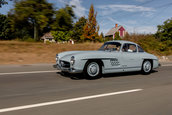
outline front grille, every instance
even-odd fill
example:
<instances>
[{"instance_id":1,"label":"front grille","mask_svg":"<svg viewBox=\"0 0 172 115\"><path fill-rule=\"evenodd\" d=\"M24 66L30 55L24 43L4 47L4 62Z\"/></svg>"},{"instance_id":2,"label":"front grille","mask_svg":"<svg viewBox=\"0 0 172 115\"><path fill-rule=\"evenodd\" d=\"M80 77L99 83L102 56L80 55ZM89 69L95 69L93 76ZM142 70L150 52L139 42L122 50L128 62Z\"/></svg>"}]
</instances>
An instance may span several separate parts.
<instances>
[{"instance_id":1,"label":"front grille","mask_svg":"<svg viewBox=\"0 0 172 115\"><path fill-rule=\"evenodd\" d=\"M65 61L60 60L60 66L66 68L70 68L70 63Z\"/></svg>"}]
</instances>

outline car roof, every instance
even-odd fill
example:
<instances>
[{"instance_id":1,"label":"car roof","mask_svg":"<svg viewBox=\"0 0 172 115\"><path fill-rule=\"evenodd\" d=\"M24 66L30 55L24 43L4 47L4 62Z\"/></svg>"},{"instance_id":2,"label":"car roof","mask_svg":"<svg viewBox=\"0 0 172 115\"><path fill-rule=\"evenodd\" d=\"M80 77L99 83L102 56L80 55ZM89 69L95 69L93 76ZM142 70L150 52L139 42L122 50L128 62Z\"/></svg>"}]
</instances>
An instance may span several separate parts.
<instances>
[{"instance_id":1,"label":"car roof","mask_svg":"<svg viewBox=\"0 0 172 115\"><path fill-rule=\"evenodd\" d=\"M122 40L114 40L110 41L106 41L109 42L118 42L122 44L126 43L137 44L135 43L130 41Z\"/></svg>"}]
</instances>

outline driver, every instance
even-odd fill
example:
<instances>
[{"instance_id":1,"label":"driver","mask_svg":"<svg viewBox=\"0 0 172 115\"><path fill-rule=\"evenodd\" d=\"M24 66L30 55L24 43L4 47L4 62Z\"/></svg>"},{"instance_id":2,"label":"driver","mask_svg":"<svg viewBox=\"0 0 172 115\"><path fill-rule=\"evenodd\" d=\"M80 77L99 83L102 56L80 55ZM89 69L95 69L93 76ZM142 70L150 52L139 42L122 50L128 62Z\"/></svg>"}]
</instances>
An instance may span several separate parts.
<instances>
[{"instance_id":1,"label":"driver","mask_svg":"<svg viewBox=\"0 0 172 115\"><path fill-rule=\"evenodd\" d=\"M121 45L117 46L117 51L120 51L120 46Z\"/></svg>"}]
</instances>

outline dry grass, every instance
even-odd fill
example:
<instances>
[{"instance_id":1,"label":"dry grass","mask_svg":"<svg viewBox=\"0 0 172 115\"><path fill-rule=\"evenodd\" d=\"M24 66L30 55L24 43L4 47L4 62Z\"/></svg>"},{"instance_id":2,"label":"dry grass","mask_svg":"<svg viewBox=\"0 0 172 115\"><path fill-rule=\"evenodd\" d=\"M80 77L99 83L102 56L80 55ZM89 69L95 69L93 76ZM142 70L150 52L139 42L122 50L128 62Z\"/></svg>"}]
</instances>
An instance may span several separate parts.
<instances>
[{"instance_id":1,"label":"dry grass","mask_svg":"<svg viewBox=\"0 0 172 115\"><path fill-rule=\"evenodd\" d=\"M53 43L53 44L33 43L28 42L12 41L0 41L0 64L25 64L44 63L55 63L55 57L56 53L63 52L63 51L82 50L96 50L103 44L101 43L92 43L74 44L74 45L66 43L64 44L57 44Z\"/></svg>"}]
</instances>

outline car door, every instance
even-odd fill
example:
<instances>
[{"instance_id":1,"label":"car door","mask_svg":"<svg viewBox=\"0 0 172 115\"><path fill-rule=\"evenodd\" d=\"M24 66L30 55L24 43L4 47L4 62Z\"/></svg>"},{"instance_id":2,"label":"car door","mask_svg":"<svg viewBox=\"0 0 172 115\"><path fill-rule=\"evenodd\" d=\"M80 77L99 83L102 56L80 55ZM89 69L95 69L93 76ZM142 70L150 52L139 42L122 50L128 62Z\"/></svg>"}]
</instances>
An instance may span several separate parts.
<instances>
[{"instance_id":1,"label":"car door","mask_svg":"<svg viewBox=\"0 0 172 115\"><path fill-rule=\"evenodd\" d=\"M112 43L107 43L107 45L105 47L106 51L105 52L105 57L107 57L102 59L102 60L104 64L103 74L104 73L109 73L122 72L123 70L121 63L122 63L121 52L120 53L121 44L117 42L110 42Z\"/></svg>"},{"instance_id":2,"label":"car door","mask_svg":"<svg viewBox=\"0 0 172 115\"><path fill-rule=\"evenodd\" d=\"M135 44L129 43L125 43L124 45L123 43L122 52L122 57L123 61L122 62L122 66L124 71L136 71L141 69L142 58L140 56L137 50L138 50L137 47L137 45Z\"/></svg>"}]
</instances>

